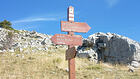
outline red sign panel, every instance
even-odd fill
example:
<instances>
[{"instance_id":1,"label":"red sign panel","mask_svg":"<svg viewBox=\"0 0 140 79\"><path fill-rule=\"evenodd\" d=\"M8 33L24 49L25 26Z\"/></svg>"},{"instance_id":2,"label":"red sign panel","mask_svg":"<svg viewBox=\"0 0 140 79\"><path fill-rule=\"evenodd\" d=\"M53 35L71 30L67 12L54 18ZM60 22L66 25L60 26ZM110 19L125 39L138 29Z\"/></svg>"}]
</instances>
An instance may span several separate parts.
<instances>
[{"instance_id":1,"label":"red sign panel","mask_svg":"<svg viewBox=\"0 0 140 79\"><path fill-rule=\"evenodd\" d=\"M70 32L84 32L84 33L89 31L91 28L87 23L74 22L62 21L61 22L61 31Z\"/></svg>"},{"instance_id":2,"label":"red sign panel","mask_svg":"<svg viewBox=\"0 0 140 79\"><path fill-rule=\"evenodd\" d=\"M72 35L74 36L63 34L55 34L51 39L53 43L57 44L58 45L72 45L77 46L75 45L79 46L77 45L82 45L82 36L78 35Z\"/></svg>"}]
</instances>

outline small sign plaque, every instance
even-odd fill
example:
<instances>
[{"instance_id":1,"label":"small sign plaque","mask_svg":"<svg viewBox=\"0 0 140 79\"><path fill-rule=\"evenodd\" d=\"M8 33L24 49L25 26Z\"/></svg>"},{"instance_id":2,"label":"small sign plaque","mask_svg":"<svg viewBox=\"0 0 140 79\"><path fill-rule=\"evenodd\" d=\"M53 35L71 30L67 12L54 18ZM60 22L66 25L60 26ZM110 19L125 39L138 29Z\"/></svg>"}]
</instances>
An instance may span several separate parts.
<instances>
[{"instance_id":1,"label":"small sign plaque","mask_svg":"<svg viewBox=\"0 0 140 79\"><path fill-rule=\"evenodd\" d=\"M68 60L74 58L75 58L76 54L76 50L75 47L73 47L66 50L66 60Z\"/></svg>"}]
</instances>

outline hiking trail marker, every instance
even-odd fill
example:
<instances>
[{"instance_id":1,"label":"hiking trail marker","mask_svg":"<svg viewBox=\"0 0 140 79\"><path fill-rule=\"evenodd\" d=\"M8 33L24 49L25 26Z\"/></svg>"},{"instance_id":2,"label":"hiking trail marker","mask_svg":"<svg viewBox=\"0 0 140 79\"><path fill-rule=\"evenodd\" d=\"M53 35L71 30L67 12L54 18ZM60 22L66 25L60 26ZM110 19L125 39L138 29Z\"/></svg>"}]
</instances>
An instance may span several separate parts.
<instances>
[{"instance_id":1,"label":"hiking trail marker","mask_svg":"<svg viewBox=\"0 0 140 79\"><path fill-rule=\"evenodd\" d=\"M61 21L61 31L70 32L84 32L85 33L89 31L90 29L91 28L87 25L89 24L83 23L75 22Z\"/></svg>"},{"instance_id":2,"label":"hiking trail marker","mask_svg":"<svg viewBox=\"0 0 140 79\"><path fill-rule=\"evenodd\" d=\"M68 45L68 49L66 51L66 60L68 60L69 74L69 79L76 79L75 74L75 61L76 51L75 46L81 46L82 44L82 36L80 35L74 35L74 32L84 32L84 33L88 32L91 28L88 24L79 22L74 22L74 8L71 6L69 6L68 11L68 15L67 13L68 17L68 21L61 21L61 31L68 32L68 36L67 34L56 34L53 36L52 36L51 40L54 44L59 45Z\"/></svg>"},{"instance_id":3,"label":"hiking trail marker","mask_svg":"<svg viewBox=\"0 0 140 79\"><path fill-rule=\"evenodd\" d=\"M63 34L56 34L51 38L52 40L52 42L58 45L74 45L75 46L82 45L82 36L78 35L72 35L74 36Z\"/></svg>"}]
</instances>

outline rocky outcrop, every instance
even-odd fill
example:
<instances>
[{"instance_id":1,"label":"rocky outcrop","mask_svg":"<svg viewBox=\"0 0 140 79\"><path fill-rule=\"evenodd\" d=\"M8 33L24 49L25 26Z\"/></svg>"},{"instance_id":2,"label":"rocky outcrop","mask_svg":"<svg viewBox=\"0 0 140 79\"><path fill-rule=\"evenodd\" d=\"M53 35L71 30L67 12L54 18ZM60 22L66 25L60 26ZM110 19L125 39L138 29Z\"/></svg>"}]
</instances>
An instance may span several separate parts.
<instances>
[{"instance_id":1,"label":"rocky outcrop","mask_svg":"<svg viewBox=\"0 0 140 79\"><path fill-rule=\"evenodd\" d=\"M43 51L47 51L49 47L51 47L53 45L50 39L51 37L51 35L49 35L38 33L34 31L29 32L31 31L20 30L17 32L12 31L1 28L0 29L0 52L6 52L4 51L15 52L17 50L21 51L20 52L24 51L24 50L29 48L33 50L30 51L42 50Z\"/></svg>"},{"instance_id":2,"label":"rocky outcrop","mask_svg":"<svg viewBox=\"0 0 140 79\"><path fill-rule=\"evenodd\" d=\"M137 42L131 39L117 34L111 33L103 33L99 32L89 36L88 38L83 40L83 45L79 47L78 47L77 51L78 49L77 57L85 57L90 59L91 60L98 61L96 60L101 61L112 63L126 64L130 64L137 67L140 65L139 62L140 64L140 43Z\"/></svg>"}]
</instances>

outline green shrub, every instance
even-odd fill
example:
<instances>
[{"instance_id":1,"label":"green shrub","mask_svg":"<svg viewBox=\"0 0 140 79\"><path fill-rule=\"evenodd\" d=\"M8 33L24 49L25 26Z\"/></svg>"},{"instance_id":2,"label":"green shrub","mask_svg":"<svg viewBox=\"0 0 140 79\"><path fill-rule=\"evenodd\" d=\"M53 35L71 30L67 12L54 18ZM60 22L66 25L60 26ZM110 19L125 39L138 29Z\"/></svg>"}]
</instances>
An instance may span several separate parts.
<instances>
[{"instance_id":1,"label":"green shrub","mask_svg":"<svg viewBox=\"0 0 140 79\"><path fill-rule=\"evenodd\" d=\"M11 48L12 46L12 44L14 40L14 36L13 32L8 32L8 34L6 36L6 40L4 40L2 44L3 44L3 48L0 49L6 49L6 50Z\"/></svg>"},{"instance_id":2,"label":"green shrub","mask_svg":"<svg viewBox=\"0 0 140 79\"><path fill-rule=\"evenodd\" d=\"M12 32L11 32L8 32L8 36L11 40L14 35Z\"/></svg>"},{"instance_id":3,"label":"green shrub","mask_svg":"<svg viewBox=\"0 0 140 79\"><path fill-rule=\"evenodd\" d=\"M0 23L0 27L3 28L10 30L15 30L10 26L12 25L9 21L5 20L1 22Z\"/></svg>"},{"instance_id":4,"label":"green shrub","mask_svg":"<svg viewBox=\"0 0 140 79\"><path fill-rule=\"evenodd\" d=\"M53 58L53 63L56 64L60 64L62 61L62 59L60 58L55 58L54 60Z\"/></svg>"}]
</instances>

